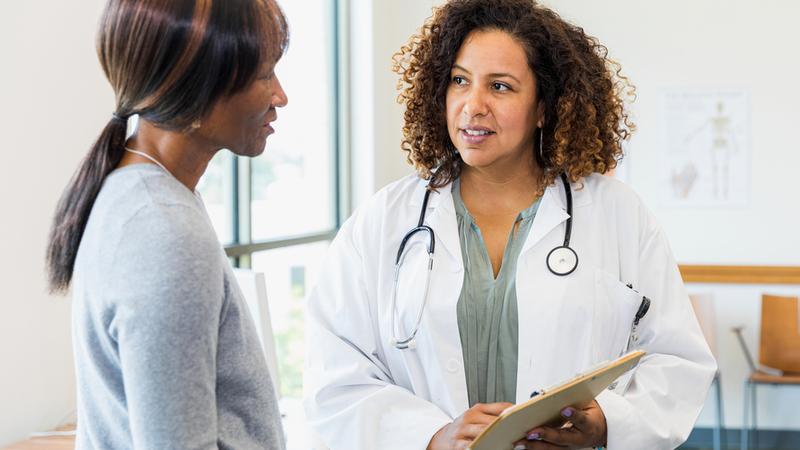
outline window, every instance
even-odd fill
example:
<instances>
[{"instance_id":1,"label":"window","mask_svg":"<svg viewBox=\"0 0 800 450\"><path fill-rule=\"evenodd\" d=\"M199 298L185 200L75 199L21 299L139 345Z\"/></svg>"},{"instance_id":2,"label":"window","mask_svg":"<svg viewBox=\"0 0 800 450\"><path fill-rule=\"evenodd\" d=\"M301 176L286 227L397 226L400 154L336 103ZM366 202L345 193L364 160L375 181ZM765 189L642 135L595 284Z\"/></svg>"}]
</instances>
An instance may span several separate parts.
<instances>
[{"instance_id":1,"label":"window","mask_svg":"<svg viewBox=\"0 0 800 450\"><path fill-rule=\"evenodd\" d=\"M218 153L208 166L204 175L198 184L198 189L201 193L206 209L219 238L222 243L227 245L235 242L233 229L235 222L231 220L234 212L234 206L232 201L234 197L233 174L235 158L230 152L224 151Z\"/></svg>"},{"instance_id":2,"label":"window","mask_svg":"<svg viewBox=\"0 0 800 450\"><path fill-rule=\"evenodd\" d=\"M278 355L281 391L284 397L296 398L302 396L302 380L304 304L325 252L341 222L345 193L339 186L347 186L338 170L342 156L338 146L344 137L340 135L339 102L338 28L336 18L340 7L337 0L313 0L302 2L279 0L289 22L291 36L289 48L275 70L289 98L288 106L278 110L278 119L275 124L276 133L268 138L266 152L253 159L236 157L227 151L219 152L211 162L198 187L203 197L214 227L234 266L253 269L265 274Z\"/></svg>"},{"instance_id":3,"label":"window","mask_svg":"<svg viewBox=\"0 0 800 450\"><path fill-rule=\"evenodd\" d=\"M298 398L302 396L302 373L304 357L304 301L314 283L329 243L328 240L284 247L252 254L252 270L265 273L267 285L267 294L270 301L270 312L272 317L273 329L278 356L278 368L281 378L281 391L284 396Z\"/></svg>"}]
</instances>

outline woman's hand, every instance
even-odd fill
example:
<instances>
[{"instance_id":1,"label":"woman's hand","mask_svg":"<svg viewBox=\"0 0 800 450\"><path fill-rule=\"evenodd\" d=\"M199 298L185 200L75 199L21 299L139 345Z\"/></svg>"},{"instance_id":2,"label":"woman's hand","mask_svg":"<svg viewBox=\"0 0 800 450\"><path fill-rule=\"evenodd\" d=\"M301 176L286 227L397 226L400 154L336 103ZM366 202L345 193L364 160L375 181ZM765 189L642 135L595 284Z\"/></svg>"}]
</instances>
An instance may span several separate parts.
<instances>
[{"instance_id":1,"label":"woman's hand","mask_svg":"<svg viewBox=\"0 0 800 450\"><path fill-rule=\"evenodd\" d=\"M527 438L516 442L514 448L516 450L526 449L531 450L547 450L565 448L573 449L600 446L605 445L607 438L607 429L605 415L595 400L581 408L570 407L564 408L561 413L562 419L558 425L538 427L529 431Z\"/></svg>"},{"instance_id":2,"label":"woman's hand","mask_svg":"<svg viewBox=\"0 0 800 450\"><path fill-rule=\"evenodd\" d=\"M481 404L479 403L469 409L451 423L441 428L433 437L428 445L427 450L458 450L465 449L491 422L497 418L501 412L514 405L511 403L499 403Z\"/></svg>"}]
</instances>

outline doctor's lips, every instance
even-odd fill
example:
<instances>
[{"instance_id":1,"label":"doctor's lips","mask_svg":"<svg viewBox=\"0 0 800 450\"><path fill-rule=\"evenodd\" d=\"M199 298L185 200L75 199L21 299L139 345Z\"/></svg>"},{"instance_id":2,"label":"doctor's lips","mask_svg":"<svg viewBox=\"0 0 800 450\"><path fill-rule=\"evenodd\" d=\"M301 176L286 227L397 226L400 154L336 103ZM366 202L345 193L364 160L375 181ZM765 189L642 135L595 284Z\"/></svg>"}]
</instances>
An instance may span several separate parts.
<instances>
[{"instance_id":1,"label":"doctor's lips","mask_svg":"<svg viewBox=\"0 0 800 450\"><path fill-rule=\"evenodd\" d=\"M459 133L462 139L468 143L478 144L484 141L496 133L496 132L487 127L476 125L472 125L465 127L459 127Z\"/></svg>"}]
</instances>

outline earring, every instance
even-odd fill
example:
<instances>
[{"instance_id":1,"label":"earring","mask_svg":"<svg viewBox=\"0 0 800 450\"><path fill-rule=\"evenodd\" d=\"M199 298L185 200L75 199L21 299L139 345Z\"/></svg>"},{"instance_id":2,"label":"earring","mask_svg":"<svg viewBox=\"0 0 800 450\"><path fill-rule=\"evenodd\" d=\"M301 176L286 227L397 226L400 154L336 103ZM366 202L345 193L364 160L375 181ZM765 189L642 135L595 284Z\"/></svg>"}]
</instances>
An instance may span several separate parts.
<instances>
[{"instance_id":1,"label":"earring","mask_svg":"<svg viewBox=\"0 0 800 450\"><path fill-rule=\"evenodd\" d=\"M201 122L198 118L197 120L193 121L191 125L191 127L194 131L195 130L201 127Z\"/></svg>"},{"instance_id":2,"label":"earring","mask_svg":"<svg viewBox=\"0 0 800 450\"><path fill-rule=\"evenodd\" d=\"M544 166L545 163L543 148L543 130L540 126L539 131L540 136L539 143L539 152L540 160Z\"/></svg>"}]
</instances>

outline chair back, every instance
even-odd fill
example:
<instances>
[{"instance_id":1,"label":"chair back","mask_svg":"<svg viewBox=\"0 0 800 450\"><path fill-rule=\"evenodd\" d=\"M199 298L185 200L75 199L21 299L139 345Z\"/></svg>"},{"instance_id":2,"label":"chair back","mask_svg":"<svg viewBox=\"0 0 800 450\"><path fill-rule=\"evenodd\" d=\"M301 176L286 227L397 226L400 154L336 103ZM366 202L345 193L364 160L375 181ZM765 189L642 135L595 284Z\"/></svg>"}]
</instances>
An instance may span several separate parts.
<instances>
[{"instance_id":1,"label":"chair back","mask_svg":"<svg viewBox=\"0 0 800 450\"><path fill-rule=\"evenodd\" d=\"M797 297L788 297L768 295L762 295L762 310L760 340L759 362L763 365L786 372L800 373L800 329Z\"/></svg>"},{"instance_id":2,"label":"chair back","mask_svg":"<svg viewBox=\"0 0 800 450\"><path fill-rule=\"evenodd\" d=\"M266 358L268 369L278 398L280 398L280 381L277 358L277 354L267 296L265 278L263 273L244 269L233 269L235 276L254 322L257 334Z\"/></svg>"},{"instance_id":3,"label":"chair back","mask_svg":"<svg viewBox=\"0 0 800 450\"><path fill-rule=\"evenodd\" d=\"M709 293L698 293L689 295L690 300L700 327L710 349L715 358L717 357L717 340L716 317L713 294Z\"/></svg>"}]
</instances>

